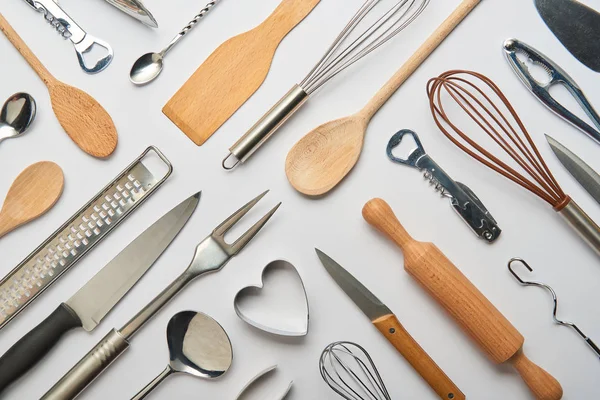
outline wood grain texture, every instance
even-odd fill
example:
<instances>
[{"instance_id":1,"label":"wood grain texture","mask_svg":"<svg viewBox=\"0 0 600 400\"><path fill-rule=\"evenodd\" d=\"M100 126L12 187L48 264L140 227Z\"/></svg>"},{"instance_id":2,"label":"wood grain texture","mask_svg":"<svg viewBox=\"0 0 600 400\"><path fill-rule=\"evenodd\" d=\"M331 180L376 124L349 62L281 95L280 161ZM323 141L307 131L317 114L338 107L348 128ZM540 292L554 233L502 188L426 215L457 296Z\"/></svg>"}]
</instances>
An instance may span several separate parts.
<instances>
[{"instance_id":1,"label":"wood grain texture","mask_svg":"<svg viewBox=\"0 0 600 400\"><path fill-rule=\"evenodd\" d=\"M524 338L517 330L434 244L415 241L402 226L387 203L380 199L373 199L363 207L363 216L366 221L389 238L403 250L405 261L404 268L455 320L459 325L495 363L510 362L517 370L523 379L538 399L562 399L562 389L557 381L545 371L519 354L522 350Z\"/></svg>"},{"instance_id":2,"label":"wood grain texture","mask_svg":"<svg viewBox=\"0 0 600 400\"><path fill-rule=\"evenodd\" d=\"M364 137L371 119L402 85L480 2L482 0L464 0L450 16L442 23L395 74L377 93L362 110L353 115L326 123L311 131L292 147L286 159L285 171L289 182L300 193L310 196L320 196L327 193L340 183L351 170L359 159L364 143Z\"/></svg>"},{"instance_id":3,"label":"wood grain texture","mask_svg":"<svg viewBox=\"0 0 600 400\"><path fill-rule=\"evenodd\" d=\"M114 152L118 141L116 128L110 116L106 111L96 100L86 93L78 89L63 83L52 76L0 13L0 29L40 77L49 90L53 110L60 124L72 140L85 152L95 157L103 158L108 156Z\"/></svg>"},{"instance_id":4,"label":"wood grain texture","mask_svg":"<svg viewBox=\"0 0 600 400\"><path fill-rule=\"evenodd\" d=\"M465 396L432 359L409 334L394 315L386 315L372 322L377 328L419 374L439 396L442 399L464 400Z\"/></svg>"},{"instance_id":5,"label":"wood grain texture","mask_svg":"<svg viewBox=\"0 0 600 400\"><path fill-rule=\"evenodd\" d=\"M262 23L254 29L231 38L218 47L164 106L162 112L195 143L200 146L230 118L258 89L267 77L276 50L284 37L311 12L321 0L283 0L272 14Z\"/></svg>"},{"instance_id":6,"label":"wood grain texture","mask_svg":"<svg viewBox=\"0 0 600 400\"><path fill-rule=\"evenodd\" d=\"M62 193L64 184L64 176L61 168L53 162L44 161L33 164L20 173L11 186L8 192L0 212L0 237L20 226L37 218L53 207L60 197Z\"/></svg>"}]
</instances>

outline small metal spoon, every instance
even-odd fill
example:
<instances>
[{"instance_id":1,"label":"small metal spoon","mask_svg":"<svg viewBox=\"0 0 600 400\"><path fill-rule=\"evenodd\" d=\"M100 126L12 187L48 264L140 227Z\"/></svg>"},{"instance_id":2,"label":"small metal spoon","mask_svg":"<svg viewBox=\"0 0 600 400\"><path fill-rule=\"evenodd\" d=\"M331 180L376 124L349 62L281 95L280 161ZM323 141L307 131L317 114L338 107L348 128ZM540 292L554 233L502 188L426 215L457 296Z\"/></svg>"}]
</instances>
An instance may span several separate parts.
<instances>
[{"instance_id":1,"label":"small metal spoon","mask_svg":"<svg viewBox=\"0 0 600 400\"><path fill-rule=\"evenodd\" d=\"M154 80L161 72L163 68L163 58L199 21L204 15L210 11L219 0L212 0L194 17L194 19L187 24L160 53L147 53L141 56L133 65L130 72L130 81L136 85L144 85Z\"/></svg>"},{"instance_id":2,"label":"small metal spoon","mask_svg":"<svg viewBox=\"0 0 600 400\"><path fill-rule=\"evenodd\" d=\"M35 118L36 112L36 103L33 97L26 93L17 93L8 98L0 111L0 142L5 139L17 137L26 132L29 127Z\"/></svg>"},{"instance_id":3,"label":"small metal spoon","mask_svg":"<svg viewBox=\"0 0 600 400\"><path fill-rule=\"evenodd\" d=\"M168 323L167 332L167 338L170 355L170 362L164 371L139 392L132 400L142 400L166 378L173 373L181 372L207 379L217 378L226 373L232 364L233 354L231 343L227 334L219 323L206 314L189 311L185 311L174 315Z\"/></svg>"}]
</instances>

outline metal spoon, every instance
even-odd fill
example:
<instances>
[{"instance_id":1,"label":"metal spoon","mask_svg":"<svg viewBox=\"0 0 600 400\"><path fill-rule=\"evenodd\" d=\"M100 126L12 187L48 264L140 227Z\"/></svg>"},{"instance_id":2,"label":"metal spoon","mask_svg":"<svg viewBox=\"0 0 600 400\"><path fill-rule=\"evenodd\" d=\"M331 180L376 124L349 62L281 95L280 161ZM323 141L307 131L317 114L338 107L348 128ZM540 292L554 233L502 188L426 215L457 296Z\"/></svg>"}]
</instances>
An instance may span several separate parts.
<instances>
[{"instance_id":1,"label":"metal spoon","mask_svg":"<svg viewBox=\"0 0 600 400\"><path fill-rule=\"evenodd\" d=\"M204 15L210 11L219 0L212 0L194 17L194 19L187 24L160 53L147 53L141 56L133 65L130 72L130 81L136 85L144 85L154 80L161 72L163 68L163 58L199 21Z\"/></svg>"},{"instance_id":2,"label":"metal spoon","mask_svg":"<svg viewBox=\"0 0 600 400\"><path fill-rule=\"evenodd\" d=\"M36 103L33 97L26 93L17 93L8 98L0 111L0 142L5 139L17 137L24 133L29 127L35 118L36 112Z\"/></svg>"},{"instance_id":3,"label":"metal spoon","mask_svg":"<svg viewBox=\"0 0 600 400\"><path fill-rule=\"evenodd\" d=\"M164 371L139 392L132 400L140 400L144 398L162 382L168 376L176 372L181 372L207 379L217 378L226 373L230 367L233 359L233 350L228 336L220 324L206 314L189 311L185 311L177 314L170 319L167 329L167 338L170 355L170 362Z\"/></svg>"}]
</instances>

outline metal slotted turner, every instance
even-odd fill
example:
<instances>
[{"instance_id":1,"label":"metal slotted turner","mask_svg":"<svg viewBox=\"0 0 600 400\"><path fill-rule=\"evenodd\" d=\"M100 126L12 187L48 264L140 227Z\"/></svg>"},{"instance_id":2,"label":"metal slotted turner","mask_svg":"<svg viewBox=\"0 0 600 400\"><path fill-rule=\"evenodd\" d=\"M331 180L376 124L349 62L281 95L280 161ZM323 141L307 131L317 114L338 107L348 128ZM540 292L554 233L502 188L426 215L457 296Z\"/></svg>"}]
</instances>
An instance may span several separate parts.
<instances>
[{"instance_id":1,"label":"metal slotted turner","mask_svg":"<svg viewBox=\"0 0 600 400\"><path fill-rule=\"evenodd\" d=\"M150 146L113 180L69 219L7 275L0 282L0 329L26 307L65 272L74 265L164 183L172 172L172 166L167 158L155 147ZM152 152L169 168L162 177L155 177L143 162Z\"/></svg>"}]
</instances>

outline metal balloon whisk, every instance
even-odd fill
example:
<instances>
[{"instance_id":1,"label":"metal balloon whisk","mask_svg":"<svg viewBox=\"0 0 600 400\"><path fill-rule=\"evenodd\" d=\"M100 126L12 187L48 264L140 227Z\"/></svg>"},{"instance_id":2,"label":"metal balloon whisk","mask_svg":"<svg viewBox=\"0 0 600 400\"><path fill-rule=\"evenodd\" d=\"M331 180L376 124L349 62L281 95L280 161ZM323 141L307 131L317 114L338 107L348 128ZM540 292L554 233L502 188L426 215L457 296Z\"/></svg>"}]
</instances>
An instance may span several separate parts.
<instances>
[{"instance_id":1,"label":"metal balloon whisk","mask_svg":"<svg viewBox=\"0 0 600 400\"><path fill-rule=\"evenodd\" d=\"M480 73L469 71L456 70L446 72L428 82L427 89L432 115L439 129L457 146L473 158L526 189L550 204L589 245L600 255L600 228L588 216L562 189L546 164L527 129L509 100L493 81ZM491 147L499 148L510 157L524 174L512 167L481 145L485 139ZM453 113L460 113L461 110L469 118L449 117Z\"/></svg>"},{"instance_id":2,"label":"metal balloon whisk","mask_svg":"<svg viewBox=\"0 0 600 400\"><path fill-rule=\"evenodd\" d=\"M357 344L350 342L336 342L329 345L323 350L319 362L319 366L321 375L327 384L338 394L345 399L350 400L391 400L390 396L370 356L364 348Z\"/></svg>"},{"instance_id":3,"label":"metal balloon whisk","mask_svg":"<svg viewBox=\"0 0 600 400\"><path fill-rule=\"evenodd\" d=\"M266 114L243 136L229 149L230 153L223 161L223 167L229 170L244 162L259 148L308 100L309 96L340 73L390 40L412 23L426 8L430 0L367 0L350 20L320 60L301 83L295 86ZM232 164L228 161L233 157Z\"/></svg>"}]
</instances>

